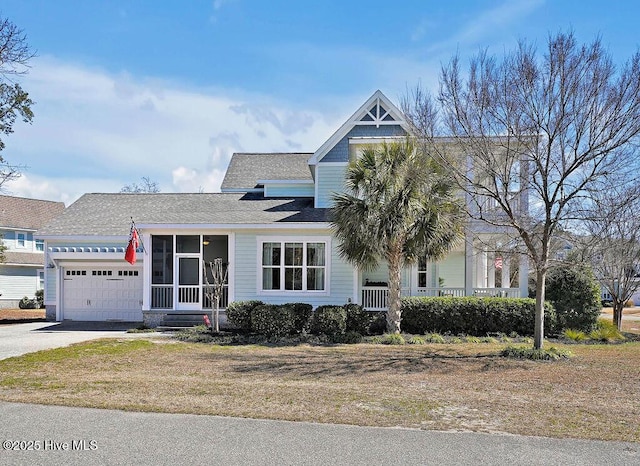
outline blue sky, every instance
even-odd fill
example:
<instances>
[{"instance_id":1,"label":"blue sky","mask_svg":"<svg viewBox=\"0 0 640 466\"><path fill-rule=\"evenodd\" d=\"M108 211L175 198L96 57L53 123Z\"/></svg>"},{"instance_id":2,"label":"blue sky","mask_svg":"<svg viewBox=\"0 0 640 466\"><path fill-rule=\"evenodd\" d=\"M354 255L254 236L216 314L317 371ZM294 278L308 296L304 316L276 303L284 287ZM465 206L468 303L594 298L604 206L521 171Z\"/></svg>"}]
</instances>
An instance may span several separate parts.
<instances>
[{"instance_id":1,"label":"blue sky","mask_svg":"<svg viewBox=\"0 0 640 466\"><path fill-rule=\"evenodd\" d=\"M19 81L35 100L33 125L18 124L6 141L5 159L28 166L21 178L3 187L14 195L72 202L85 192L114 192L146 175L157 182L163 192L217 191L232 152L314 151L378 88L396 103L416 83L435 88L441 64L458 52L463 60L484 47L497 54L512 49L521 38L544 47L548 34L573 29L579 41L590 41L599 34L618 64L630 57L640 45L637 23L640 7L636 1L502 0L397 1L359 0L351 1L217 0L161 1L1 0L0 13L26 32L30 45L38 52L29 73Z\"/></svg>"}]
</instances>

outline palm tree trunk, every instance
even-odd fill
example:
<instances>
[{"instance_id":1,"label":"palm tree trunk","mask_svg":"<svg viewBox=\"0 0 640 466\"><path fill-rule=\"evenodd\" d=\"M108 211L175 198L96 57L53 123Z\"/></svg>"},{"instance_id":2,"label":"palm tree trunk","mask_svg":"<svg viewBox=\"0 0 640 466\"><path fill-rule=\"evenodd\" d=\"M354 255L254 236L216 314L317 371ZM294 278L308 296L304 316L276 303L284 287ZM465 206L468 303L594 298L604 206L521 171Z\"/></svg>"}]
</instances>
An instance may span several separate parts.
<instances>
[{"instance_id":1,"label":"palm tree trunk","mask_svg":"<svg viewBox=\"0 0 640 466\"><path fill-rule=\"evenodd\" d=\"M389 272L389 295L387 317L387 333L400 333L401 313L401 277L403 261L401 253L395 252L389 256L388 260Z\"/></svg>"}]
</instances>

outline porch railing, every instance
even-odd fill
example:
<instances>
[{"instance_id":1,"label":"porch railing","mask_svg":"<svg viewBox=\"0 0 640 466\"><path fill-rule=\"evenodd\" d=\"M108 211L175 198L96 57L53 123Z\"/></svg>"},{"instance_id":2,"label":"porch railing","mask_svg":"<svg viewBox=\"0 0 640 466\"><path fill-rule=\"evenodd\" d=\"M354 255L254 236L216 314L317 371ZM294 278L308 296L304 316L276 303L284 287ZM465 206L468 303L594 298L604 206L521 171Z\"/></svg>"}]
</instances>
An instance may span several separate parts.
<instances>
[{"instance_id":1,"label":"porch railing","mask_svg":"<svg viewBox=\"0 0 640 466\"><path fill-rule=\"evenodd\" d=\"M386 310L388 307L388 302L389 292L388 287L378 286L362 286L362 304L365 309L372 310ZM407 295L408 288L401 288L401 296Z\"/></svg>"},{"instance_id":2,"label":"porch railing","mask_svg":"<svg viewBox=\"0 0 640 466\"><path fill-rule=\"evenodd\" d=\"M174 285L152 285L151 290L151 309L174 309ZM205 286L178 286L178 302L185 304L192 304L200 302L200 293L202 293L202 309L211 309L211 304L205 292ZM220 308L224 309L228 306L229 298L228 285L224 285L223 293L220 304Z\"/></svg>"},{"instance_id":3,"label":"porch railing","mask_svg":"<svg viewBox=\"0 0 640 466\"><path fill-rule=\"evenodd\" d=\"M362 298L361 302L364 308L371 310L386 310L388 307L388 288L383 286L362 286ZM444 297L448 296L457 297L464 297L466 294L466 289L462 287L430 288L421 287L416 290L416 296ZM473 296L482 297L495 297L516 298L520 296L520 292L519 288L473 288ZM409 296L408 288L402 288L401 293L402 296Z\"/></svg>"},{"instance_id":4,"label":"porch railing","mask_svg":"<svg viewBox=\"0 0 640 466\"><path fill-rule=\"evenodd\" d=\"M173 309L173 285L152 285L151 290L151 309Z\"/></svg>"}]
</instances>

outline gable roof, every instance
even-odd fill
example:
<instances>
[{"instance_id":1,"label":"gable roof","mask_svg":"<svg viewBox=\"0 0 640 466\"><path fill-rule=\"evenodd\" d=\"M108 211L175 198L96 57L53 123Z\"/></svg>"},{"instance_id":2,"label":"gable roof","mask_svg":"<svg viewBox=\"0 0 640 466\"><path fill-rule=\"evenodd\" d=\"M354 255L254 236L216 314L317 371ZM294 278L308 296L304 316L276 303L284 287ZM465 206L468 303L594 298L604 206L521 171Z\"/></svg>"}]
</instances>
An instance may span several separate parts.
<instances>
[{"instance_id":1,"label":"gable roof","mask_svg":"<svg viewBox=\"0 0 640 466\"><path fill-rule=\"evenodd\" d=\"M128 236L132 216L138 226L163 225L244 225L287 223L314 223L327 221L328 209L313 208L313 200L306 198L265 198L259 194L233 193L164 193L142 194L120 193L96 193L84 195L47 226L37 232L36 237L75 236Z\"/></svg>"},{"instance_id":2,"label":"gable roof","mask_svg":"<svg viewBox=\"0 0 640 466\"><path fill-rule=\"evenodd\" d=\"M42 227L48 223L65 209L64 203L51 201L0 195L0 228L15 229L36 230Z\"/></svg>"},{"instance_id":3,"label":"gable roof","mask_svg":"<svg viewBox=\"0 0 640 466\"><path fill-rule=\"evenodd\" d=\"M222 192L236 192L254 190L260 187L258 180L302 180L312 182L311 172L307 162L312 153L234 153L230 162L221 186Z\"/></svg>"},{"instance_id":4,"label":"gable roof","mask_svg":"<svg viewBox=\"0 0 640 466\"><path fill-rule=\"evenodd\" d=\"M377 90L324 144L316 151L308 161L309 165L315 165L340 141L357 125L368 126L393 125L399 125L409 134L410 128L406 121L402 112L379 90Z\"/></svg>"}]
</instances>

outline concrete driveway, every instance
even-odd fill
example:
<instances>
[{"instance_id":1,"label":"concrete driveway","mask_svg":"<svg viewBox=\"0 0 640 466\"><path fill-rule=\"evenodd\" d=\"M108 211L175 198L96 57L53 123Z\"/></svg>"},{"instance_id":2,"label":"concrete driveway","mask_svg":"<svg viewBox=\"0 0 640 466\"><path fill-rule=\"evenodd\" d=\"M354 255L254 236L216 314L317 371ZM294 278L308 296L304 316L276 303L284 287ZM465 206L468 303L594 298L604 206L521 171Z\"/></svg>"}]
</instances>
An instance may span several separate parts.
<instances>
[{"instance_id":1,"label":"concrete driveway","mask_svg":"<svg viewBox=\"0 0 640 466\"><path fill-rule=\"evenodd\" d=\"M135 338L146 337L160 334L136 333L126 333L127 329L136 328L141 323L125 322L42 322L0 325L0 360L32 352L48 349L67 346L75 343L107 337L116 338Z\"/></svg>"}]
</instances>

